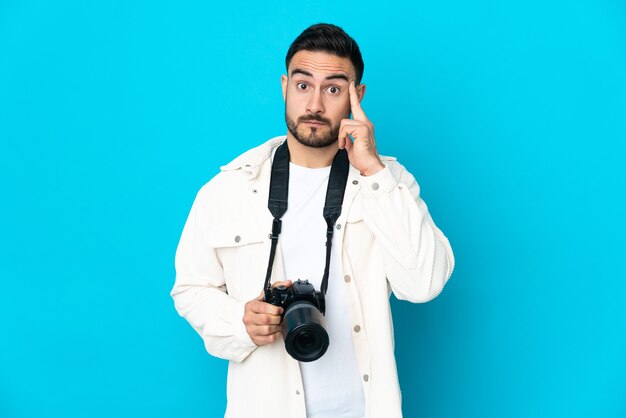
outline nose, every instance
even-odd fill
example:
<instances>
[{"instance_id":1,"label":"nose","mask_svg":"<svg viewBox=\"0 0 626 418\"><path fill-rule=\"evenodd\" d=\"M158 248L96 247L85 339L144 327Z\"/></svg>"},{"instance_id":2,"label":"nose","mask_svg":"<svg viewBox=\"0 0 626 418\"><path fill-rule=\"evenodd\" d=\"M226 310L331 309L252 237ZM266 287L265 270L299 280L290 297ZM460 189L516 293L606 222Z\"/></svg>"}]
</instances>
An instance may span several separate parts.
<instances>
[{"instance_id":1,"label":"nose","mask_svg":"<svg viewBox=\"0 0 626 418\"><path fill-rule=\"evenodd\" d=\"M315 89L311 95L310 94L309 100L307 104L307 112L313 113L320 114L324 112L324 108L323 104L321 91Z\"/></svg>"}]
</instances>

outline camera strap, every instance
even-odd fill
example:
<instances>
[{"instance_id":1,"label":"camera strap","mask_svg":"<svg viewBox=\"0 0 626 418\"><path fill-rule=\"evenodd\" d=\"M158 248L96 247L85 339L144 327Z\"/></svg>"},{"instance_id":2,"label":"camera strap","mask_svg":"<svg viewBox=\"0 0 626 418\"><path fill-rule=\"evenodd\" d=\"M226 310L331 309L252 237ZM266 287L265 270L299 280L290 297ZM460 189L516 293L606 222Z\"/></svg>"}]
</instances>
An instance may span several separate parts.
<instances>
[{"instance_id":1,"label":"camera strap","mask_svg":"<svg viewBox=\"0 0 626 418\"><path fill-rule=\"evenodd\" d=\"M269 210L274 217L272 227L270 256L264 286L265 291L269 290L271 286L270 279L279 235L281 231L282 223L281 219L287 210L288 205L289 167L290 155L286 139L276 150L272 164L268 205ZM346 149L339 149L332 162L323 212L323 216L327 224L326 258L325 267L320 290L322 294L326 294L328 283L331 249L334 226L341 213L344 195L349 172L349 161Z\"/></svg>"}]
</instances>

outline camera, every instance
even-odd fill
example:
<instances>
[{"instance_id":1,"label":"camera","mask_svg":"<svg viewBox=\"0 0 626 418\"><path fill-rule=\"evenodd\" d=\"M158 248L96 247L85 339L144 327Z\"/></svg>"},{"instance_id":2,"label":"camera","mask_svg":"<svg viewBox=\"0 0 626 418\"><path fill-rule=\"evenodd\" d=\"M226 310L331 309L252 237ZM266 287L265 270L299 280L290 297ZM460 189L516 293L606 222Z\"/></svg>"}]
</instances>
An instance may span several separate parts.
<instances>
[{"instance_id":1,"label":"camera","mask_svg":"<svg viewBox=\"0 0 626 418\"><path fill-rule=\"evenodd\" d=\"M326 321L324 316L325 308L325 300L322 292L316 291L313 285L306 280L296 280L291 287L280 285L266 290L264 297L265 302L284 308L281 329L284 339L286 351L296 360L306 362L317 360L326 352L329 344L329 338L326 328Z\"/></svg>"}]
</instances>

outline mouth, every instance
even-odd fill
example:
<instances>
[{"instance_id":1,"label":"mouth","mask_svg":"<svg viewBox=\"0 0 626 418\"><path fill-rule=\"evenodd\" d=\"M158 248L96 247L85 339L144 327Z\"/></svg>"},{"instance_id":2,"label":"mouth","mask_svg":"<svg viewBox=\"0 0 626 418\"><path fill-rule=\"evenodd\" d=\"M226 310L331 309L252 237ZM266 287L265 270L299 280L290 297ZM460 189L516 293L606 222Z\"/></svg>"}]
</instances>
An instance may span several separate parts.
<instances>
[{"instance_id":1,"label":"mouth","mask_svg":"<svg viewBox=\"0 0 626 418\"><path fill-rule=\"evenodd\" d=\"M317 126L321 126L325 125L325 123L317 121L304 121L303 123L312 125Z\"/></svg>"}]
</instances>

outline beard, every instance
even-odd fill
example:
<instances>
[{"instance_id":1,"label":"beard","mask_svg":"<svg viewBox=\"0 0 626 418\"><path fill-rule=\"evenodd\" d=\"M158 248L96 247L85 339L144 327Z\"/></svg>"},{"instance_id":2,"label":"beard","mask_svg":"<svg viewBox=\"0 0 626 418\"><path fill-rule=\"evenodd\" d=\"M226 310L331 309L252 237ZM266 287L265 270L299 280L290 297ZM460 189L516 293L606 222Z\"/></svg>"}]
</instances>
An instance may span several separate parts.
<instances>
[{"instance_id":1,"label":"beard","mask_svg":"<svg viewBox=\"0 0 626 418\"><path fill-rule=\"evenodd\" d=\"M313 114L298 117L297 122L290 118L285 109L285 119L289 131L297 141L306 146L314 148L321 148L329 146L338 141L339 123L333 126L330 120L319 115ZM308 121L317 121L325 124L318 127L314 126L307 126L302 124Z\"/></svg>"}]
</instances>

